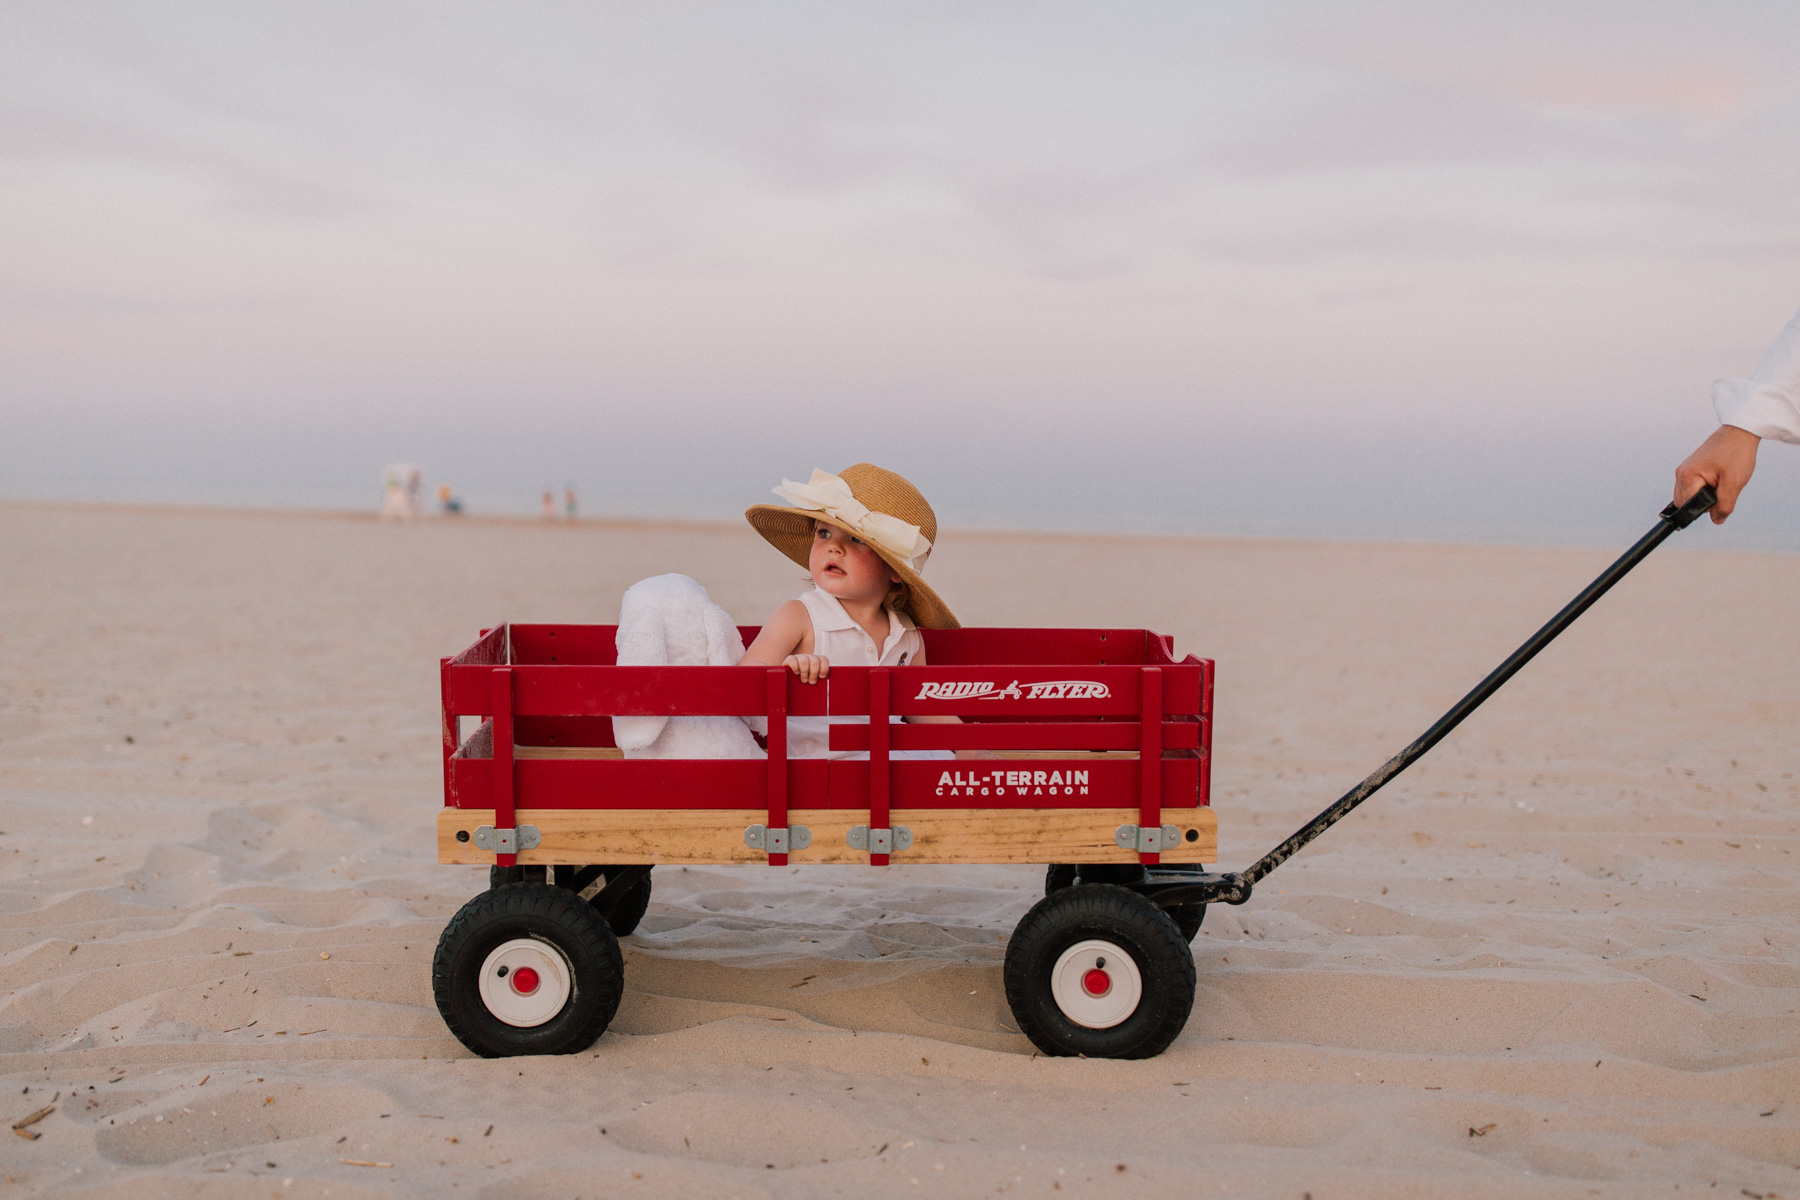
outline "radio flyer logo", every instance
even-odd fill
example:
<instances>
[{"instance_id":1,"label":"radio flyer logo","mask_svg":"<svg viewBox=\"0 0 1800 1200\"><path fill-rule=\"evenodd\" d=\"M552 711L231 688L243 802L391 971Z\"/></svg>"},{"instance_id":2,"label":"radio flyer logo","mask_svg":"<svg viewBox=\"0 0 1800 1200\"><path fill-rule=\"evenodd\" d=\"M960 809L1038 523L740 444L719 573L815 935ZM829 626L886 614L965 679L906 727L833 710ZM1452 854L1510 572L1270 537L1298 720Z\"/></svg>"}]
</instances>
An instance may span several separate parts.
<instances>
[{"instance_id":1,"label":"radio flyer logo","mask_svg":"<svg viewBox=\"0 0 1800 1200\"><path fill-rule=\"evenodd\" d=\"M967 699L1016 699L1033 700L1110 699L1110 690L1105 683L1085 680L1046 681L1022 685L1015 679L1003 688L992 682L958 681L923 682L916 699L956 700Z\"/></svg>"},{"instance_id":2,"label":"radio flyer logo","mask_svg":"<svg viewBox=\"0 0 1800 1200\"><path fill-rule=\"evenodd\" d=\"M983 772L955 770L942 772L936 791L939 796L972 796L1006 795L1009 789L1017 796L1062 795L1089 795L1089 770L995 770Z\"/></svg>"}]
</instances>

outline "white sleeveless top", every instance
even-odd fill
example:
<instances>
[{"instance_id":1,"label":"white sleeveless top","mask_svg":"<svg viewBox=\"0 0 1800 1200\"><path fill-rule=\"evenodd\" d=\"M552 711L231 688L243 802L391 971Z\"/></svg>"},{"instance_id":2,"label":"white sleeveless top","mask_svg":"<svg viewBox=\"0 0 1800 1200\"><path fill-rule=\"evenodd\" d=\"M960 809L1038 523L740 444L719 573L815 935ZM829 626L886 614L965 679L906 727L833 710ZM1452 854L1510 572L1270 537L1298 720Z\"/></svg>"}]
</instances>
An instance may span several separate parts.
<instances>
[{"instance_id":1,"label":"white sleeveless top","mask_svg":"<svg viewBox=\"0 0 1800 1200\"><path fill-rule=\"evenodd\" d=\"M808 610L814 634L813 653L824 656L832 666L899 666L911 663L923 647L923 640L912 619L891 607L887 609L890 625L887 641L878 649L870 635L857 624L834 597L816 587L798 598ZM829 752L829 724L867 724L867 717L805 718L788 719L789 757L830 758L867 757L866 753Z\"/></svg>"}]
</instances>

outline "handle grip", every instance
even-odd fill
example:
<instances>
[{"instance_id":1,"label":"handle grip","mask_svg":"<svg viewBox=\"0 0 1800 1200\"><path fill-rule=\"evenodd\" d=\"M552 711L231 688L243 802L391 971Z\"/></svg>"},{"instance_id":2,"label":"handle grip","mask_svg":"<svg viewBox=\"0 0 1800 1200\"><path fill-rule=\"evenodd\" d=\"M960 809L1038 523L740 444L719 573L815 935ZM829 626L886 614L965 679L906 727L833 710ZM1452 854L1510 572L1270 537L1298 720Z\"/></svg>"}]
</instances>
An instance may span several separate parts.
<instances>
[{"instance_id":1,"label":"handle grip","mask_svg":"<svg viewBox=\"0 0 1800 1200\"><path fill-rule=\"evenodd\" d=\"M1677 530L1684 529L1712 508L1717 502L1716 493L1710 485L1703 485L1693 496L1679 506L1673 503L1665 507L1659 515L1662 519L1670 522Z\"/></svg>"}]
</instances>

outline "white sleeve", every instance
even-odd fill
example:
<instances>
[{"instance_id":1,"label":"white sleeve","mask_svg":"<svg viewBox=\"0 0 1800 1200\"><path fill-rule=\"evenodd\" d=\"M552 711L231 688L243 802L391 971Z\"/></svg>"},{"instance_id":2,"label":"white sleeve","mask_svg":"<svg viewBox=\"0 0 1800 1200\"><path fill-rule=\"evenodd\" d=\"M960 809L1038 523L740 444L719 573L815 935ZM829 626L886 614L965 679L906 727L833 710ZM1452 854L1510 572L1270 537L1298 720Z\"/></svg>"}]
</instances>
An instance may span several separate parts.
<instances>
[{"instance_id":1,"label":"white sleeve","mask_svg":"<svg viewBox=\"0 0 1800 1200\"><path fill-rule=\"evenodd\" d=\"M1782 330L1750 379L1722 379L1714 382L1713 403L1721 423L1742 428L1760 437L1800 444L1800 314Z\"/></svg>"}]
</instances>

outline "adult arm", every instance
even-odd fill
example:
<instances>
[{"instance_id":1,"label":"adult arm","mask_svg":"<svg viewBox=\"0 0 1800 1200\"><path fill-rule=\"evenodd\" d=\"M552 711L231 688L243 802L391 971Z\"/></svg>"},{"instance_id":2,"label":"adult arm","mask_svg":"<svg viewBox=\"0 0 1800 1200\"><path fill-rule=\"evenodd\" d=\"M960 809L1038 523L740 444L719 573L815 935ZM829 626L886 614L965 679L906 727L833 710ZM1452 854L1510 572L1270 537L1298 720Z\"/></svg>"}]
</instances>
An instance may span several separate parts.
<instances>
[{"instance_id":1,"label":"adult arm","mask_svg":"<svg viewBox=\"0 0 1800 1200\"><path fill-rule=\"evenodd\" d=\"M1800 444L1800 315L1795 316L1782 331L1750 379L1718 379L1713 387L1713 403L1722 425L1677 467L1674 500L1681 504L1707 483L1718 492L1718 501L1711 513L1714 523L1721 523L1733 512L1738 495L1753 475L1759 441L1765 437Z\"/></svg>"}]
</instances>

